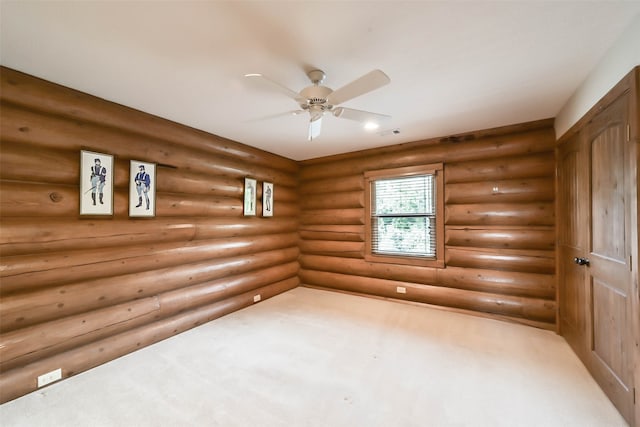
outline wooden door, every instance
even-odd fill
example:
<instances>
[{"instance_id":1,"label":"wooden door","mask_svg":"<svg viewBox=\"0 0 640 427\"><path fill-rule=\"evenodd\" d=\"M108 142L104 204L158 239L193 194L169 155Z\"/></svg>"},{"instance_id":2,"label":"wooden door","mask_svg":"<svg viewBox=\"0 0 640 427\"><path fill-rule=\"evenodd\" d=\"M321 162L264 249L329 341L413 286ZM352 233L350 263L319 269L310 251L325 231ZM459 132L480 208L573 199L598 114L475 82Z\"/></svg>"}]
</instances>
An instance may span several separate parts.
<instances>
[{"instance_id":1,"label":"wooden door","mask_svg":"<svg viewBox=\"0 0 640 427\"><path fill-rule=\"evenodd\" d=\"M577 354L584 360L587 352L586 325L587 316L586 293L585 281L586 279L585 268L573 262L574 259L584 257L587 252L588 207L588 153L581 142L582 135L577 133L560 146L557 153L558 168L557 181L558 195L557 199L558 207L558 275L561 286L559 286L559 321L560 331Z\"/></svg>"},{"instance_id":2,"label":"wooden door","mask_svg":"<svg viewBox=\"0 0 640 427\"><path fill-rule=\"evenodd\" d=\"M629 170L628 113L628 97L626 93L597 115L587 127L585 137L590 159L590 199L589 204L590 228L588 232L588 264L583 265L586 276L588 367L599 384L627 420L633 424L633 349L631 291L631 221L629 201L632 175Z\"/></svg>"}]
</instances>

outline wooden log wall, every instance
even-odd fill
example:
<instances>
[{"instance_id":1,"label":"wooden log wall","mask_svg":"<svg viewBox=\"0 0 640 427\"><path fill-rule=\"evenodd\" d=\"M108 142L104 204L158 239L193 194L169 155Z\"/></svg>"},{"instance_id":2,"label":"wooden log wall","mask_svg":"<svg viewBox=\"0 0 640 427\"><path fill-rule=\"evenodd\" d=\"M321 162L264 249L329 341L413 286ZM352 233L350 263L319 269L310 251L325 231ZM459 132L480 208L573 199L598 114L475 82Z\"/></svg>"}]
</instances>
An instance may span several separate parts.
<instances>
[{"instance_id":1,"label":"wooden log wall","mask_svg":"<svg viewBox=\"0 0 640 427\"><path fill-rule=\"evenodd\" d=\"M430 304L518 322L554 330L556 316L554 210L554 134L551 120L540 121L438 140L423 141L304 161L300 168L301 220L300 230L301 244L301 284ZM444 162L445 195L445 268L365 262L364 171L428 164ZM397 286L405 287L406 294L397 293Z\"/></svg>"},{"instance_id":2,"label":"wooden log wall","mask_svg":"<svg viewBox=\"0 0 640 427\"><path fill-rule=\"evenodd\" d=\"M189 128L4 68L0 69L0 93L0 215L3 223L0 232L0 397L1 403L37 389L37 377L60 367L65 378L254 303L254 295L260 294L262 300L298 286L298 226L299 214L297 184L298 165L293 161ZM114 215L110 217L79 217L79 162L81 149L114 154ZM156 218L128 218L129 159L158 163ZM243 217L243 185L245 176L274 183L274 218Z\"/></svg>"}]
</instances>

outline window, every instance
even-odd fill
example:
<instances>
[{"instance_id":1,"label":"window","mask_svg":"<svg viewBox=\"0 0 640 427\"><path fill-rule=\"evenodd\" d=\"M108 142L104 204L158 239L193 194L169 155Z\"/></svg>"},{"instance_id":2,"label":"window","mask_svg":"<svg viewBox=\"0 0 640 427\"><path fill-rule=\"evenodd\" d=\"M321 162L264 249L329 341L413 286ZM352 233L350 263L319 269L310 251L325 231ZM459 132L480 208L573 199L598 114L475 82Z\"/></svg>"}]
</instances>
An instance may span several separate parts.
<instances>
[{"instance_id":1,"label":"window","mask_svg":"<svg viewBox=\"0 0 640 427\"><path fill-rule=\"evenodd\" d=\"M367 247L365 259L378 262L444 267L443 251L444 247L442 163L429 165L365 172L366 222L366 233Z\"/></svg>"}]
</instances>

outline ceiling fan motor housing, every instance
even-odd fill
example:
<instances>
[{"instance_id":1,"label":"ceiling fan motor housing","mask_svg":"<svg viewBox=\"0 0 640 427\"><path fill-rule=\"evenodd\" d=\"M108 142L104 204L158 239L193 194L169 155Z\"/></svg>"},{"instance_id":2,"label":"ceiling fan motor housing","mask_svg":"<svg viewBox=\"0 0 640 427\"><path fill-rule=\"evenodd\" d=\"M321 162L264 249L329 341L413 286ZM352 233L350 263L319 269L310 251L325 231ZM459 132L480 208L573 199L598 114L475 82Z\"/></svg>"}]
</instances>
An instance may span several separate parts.
<instances>
[{"instance_id":1,"label":"ceiling fan motor housing","mask_svg":"<svg viewBox=\"0 0 640 427\"><path fill-rule=\"evenodd\" d=\"M327 103L327 96L333 91L329 88L324 86L313 85L308 87L307 87L300 92L300 94L303 98L307 99L307 105L323 105Z\"/></svg>"}]
</instances>

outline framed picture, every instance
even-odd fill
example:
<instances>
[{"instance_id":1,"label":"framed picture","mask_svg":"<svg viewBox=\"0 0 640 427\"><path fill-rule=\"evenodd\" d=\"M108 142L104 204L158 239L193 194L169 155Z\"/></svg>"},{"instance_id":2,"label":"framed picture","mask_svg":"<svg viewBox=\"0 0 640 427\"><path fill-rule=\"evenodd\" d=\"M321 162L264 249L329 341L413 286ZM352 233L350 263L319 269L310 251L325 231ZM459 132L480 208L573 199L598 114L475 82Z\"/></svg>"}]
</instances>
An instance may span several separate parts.
<instances>
[{"instance_id":1,"label":"framed picture","mask_svg":"<svg viewBox=\"0 0 640 427\"><path fill-rule=\"evenodd\" d=\"M113 215L113 171L114 161L112 155L82 150L81 152L80 175L80 215Z\"/></svg>"},{"instance_id":2,"label":"framed picture","mask_svg":"<svg viewBox=\"0 0 640 427\"><path fill-rule=\"evenodd\" d=\"M129 203L129 217L155 217L156 187L156 164L141 161L131 160L130 165Z\"/></svg>"},{"instance_id":3,"label":"framed picture","mask_svg":"<svg viewBox=\"0 0 640 427\"><path fill-rule=\"evenodd\" d=\"M273 217L273 183L263 182L263 190L262 217Z\"/></svg>"},{"instance_id":4,"label":"framed picture","mask_svg":"<svg viewBox=\"0 0 640 427\"><path fill-rule=\"evenodd\" d=\"M257 180L250 178L245 178L244 193L244 215L249 216L256 215L256 192Z\"/></svg>"}]
</instances>

